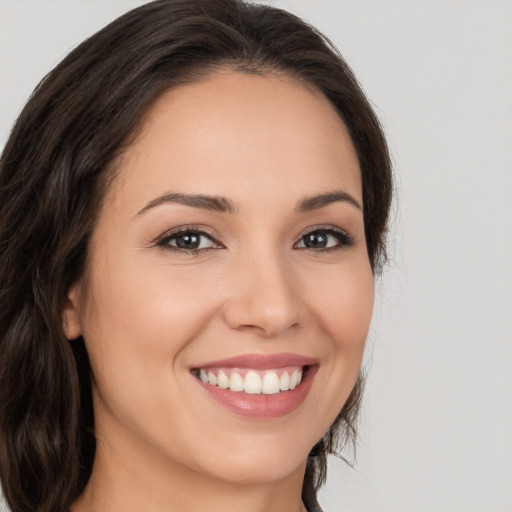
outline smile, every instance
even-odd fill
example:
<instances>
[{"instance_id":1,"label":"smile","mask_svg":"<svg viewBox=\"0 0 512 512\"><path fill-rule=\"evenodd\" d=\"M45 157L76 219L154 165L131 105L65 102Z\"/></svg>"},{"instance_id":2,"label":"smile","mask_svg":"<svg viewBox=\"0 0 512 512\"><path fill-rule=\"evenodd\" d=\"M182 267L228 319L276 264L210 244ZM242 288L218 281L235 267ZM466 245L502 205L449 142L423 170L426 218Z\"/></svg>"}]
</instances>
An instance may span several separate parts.
<instances>
[{"instance_id":1,"label":"smile","mask_svg":"<svg viewBox=\"0 0 512 512\"><path fill-rule=\"evenodd\" d=\"M207 396L237 415L252 418L274 418L290 414L301 406L308 395L319 366L318 361L313 358L292 354L263 355L250 354L201 364L190 369L196 380Z\"/></svg>"},{"instance_id":2,"label":"smile","mask_svg":"<svg viewBox=\"0 0 512 512\"><path fill-rule=\"evenodd\" d=\"M290 366L282 368L263 370L251 369L229 368L201 368L197 374L201 381L217 387L221 389L230 389L231 391L249 394L264 394L271 395L286 391L292 390L301 383L304 371L307 371L307 367Z\"/></svg>"}]
</instances>

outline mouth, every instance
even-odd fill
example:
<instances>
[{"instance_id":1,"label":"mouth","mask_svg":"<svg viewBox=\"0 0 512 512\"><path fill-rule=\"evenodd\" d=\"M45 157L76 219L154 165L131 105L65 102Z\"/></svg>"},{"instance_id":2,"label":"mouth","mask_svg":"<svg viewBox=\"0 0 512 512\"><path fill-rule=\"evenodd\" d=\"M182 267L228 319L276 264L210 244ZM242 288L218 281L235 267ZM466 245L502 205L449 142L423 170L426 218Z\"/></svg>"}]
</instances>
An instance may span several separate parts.
<instances>
[{"instance_id":1,"label":"mouth","mask_svg":"<svg viewBox=\"0 0 512 512\"><path fill-rule=\"evenodd\" d=\"M318 362L312 358L291 354L280 354L275 356L247 355L198 365L190 370L198 383L208 396L238 415L254 418L269 418L282 416L288 414L298 408L305 400L311 387L315 373L318 369Z\"/></svg>"},{"instance_id":2,"label":"mouth","mask_svg":"<svg viewBox=\"0 0 512 512\"><path fill-rule=\"evenodd\" d=\"M192 373L204 383L223 389L228 389L233 392L255 395L260 394L271 395L293 390L302 382L311 366L289 366L280 368L260 370L251 368L210 367L197 369L193 369Z\"/></svg>"}]
</instances>

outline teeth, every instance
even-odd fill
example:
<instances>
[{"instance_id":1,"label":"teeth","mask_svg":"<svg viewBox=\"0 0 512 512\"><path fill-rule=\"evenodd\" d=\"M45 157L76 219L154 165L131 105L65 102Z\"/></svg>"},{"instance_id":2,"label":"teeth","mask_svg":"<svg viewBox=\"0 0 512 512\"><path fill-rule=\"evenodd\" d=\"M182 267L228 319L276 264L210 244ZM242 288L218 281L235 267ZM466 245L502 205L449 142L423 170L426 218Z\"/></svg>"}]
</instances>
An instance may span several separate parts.
<instances>
[{"instance_id":1,"label":"teeth","mask_svg":"<svg viewBox=\"0 0 512 512\"><path fill-rule=\"evenodd\" d=\"M294 370L290 378L289 389L292 390L296 387L297 383L298 376L298 372Z\"/></svg>"},{"instance_id":2,"label":"teeth","mask_svg":"<svg viewBox=\"0 0 512 512\"><path fill-rule=\"evenodd\" d=\"M244 389L244 381L242 377L238 374L236 373L232 373L229 380L229 387L231 391L237 391L235 392L243 391Z\"/></svg>"},{"instance_id":3,"label":"teeth","mask_svg":"<svg viewBox=\"0 0 512 512\"><path fill-rule=\"evenodd\" d=\"M250 394L261 394L262 390L262 380L258 373L252 370L250 370L246 375L244 381L244 387L245 393Z\"/></svg>"},{"instance_id":4,"label":"teeth","mask_svg":"<svg viewBox=\"0 0 512 512\"><path fill-rule=\"evenodd\" d=\"M277 374L277 373L273 371L268 371L265 375L263 379L262 386L262 392L265 394L277 394L280 390L280 379Z\"/></svg>"},{"instance_id":5,"label":"teeth","mask_svg":"<svg viewBox=\"0 0 512 512\"><path fill-rule=\"evenodd\" d=\"M250 370L242 370L242 374L246 372L244 377L234 369L214 369L210 370L200 369L198 375L199 379L203 382L212 385L217 386L221 389L230 389L231 391L240 392L244 391L248 394L265 394L267 395L276 394L283 391L292 390L300 384L302 380L302 369L293 370L290 368L285 371L281 370L281 375L278 374L279 370L266 370L262 371Z\"/></svg>"},{"instance_id":6,"label":"teeth","mask_svg":"<svg viewBox=\"0 0 512 512\"><path fill-rule=\"evenodd\" d=\"M230 383L229 379L225 374L224 372L220 371L217 377L217 384L220 389L226 389L229 387L229 383Z\"/></svg>"},{"instance_id":7,"label":"teeth","mask_svg":"<svg viewBox=\"0 0 512 512\"><path fill-rule=\"evenodd\" d=\"M283 391L289 390L289 386L290 378L288 372L284 372L281 376L280 381L280 390Z\"/></svg>"}]
</instances>

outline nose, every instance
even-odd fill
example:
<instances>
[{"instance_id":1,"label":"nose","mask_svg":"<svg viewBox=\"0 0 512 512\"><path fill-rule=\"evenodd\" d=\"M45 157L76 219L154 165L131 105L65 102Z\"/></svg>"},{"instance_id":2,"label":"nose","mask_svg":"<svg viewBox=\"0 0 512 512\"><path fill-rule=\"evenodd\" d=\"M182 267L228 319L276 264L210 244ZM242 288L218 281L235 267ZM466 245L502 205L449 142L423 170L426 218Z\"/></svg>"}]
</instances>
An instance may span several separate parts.
<instances>
[{"instance_id":1,"label":"nose","mask_svg":"<svg viewBox=\"0 0 512 512\"><path fill-rule=\"evenodd\" d=\"M224 316L226 322L233 329L245 331L252 331L256 334L266 338L275 337L294 327L299 326L299 321L301 306L299 295L295 289L297 282L294 278L294 272L290 265L276 254L269 254L264 256L260 253L259 258L256 254L249 258L241 258L234 269L230 273L230 288L229 299L225 305Z\"/></svg>"}]
</instances>

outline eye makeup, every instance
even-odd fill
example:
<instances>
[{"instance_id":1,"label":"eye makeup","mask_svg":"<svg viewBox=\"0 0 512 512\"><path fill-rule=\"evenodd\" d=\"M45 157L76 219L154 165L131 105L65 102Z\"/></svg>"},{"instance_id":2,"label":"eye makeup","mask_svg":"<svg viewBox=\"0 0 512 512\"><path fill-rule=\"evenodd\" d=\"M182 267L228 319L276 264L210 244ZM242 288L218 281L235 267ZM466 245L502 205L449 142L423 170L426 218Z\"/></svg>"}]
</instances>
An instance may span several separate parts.
<instances>
[{"instance_id":1,"label":"eye makeup","mask_svg":"<svg viewBox=\"0 0 512 512\"><path fill-rule=\"evenodd\" d=\"M154 245L163 249L179 253L195 255L213 250L221 249L225 248L221 242L217 240L217 235L211 230L205 226L193 225L185 225L174 228L160 236L155 240Z\"/></svg>"},{"instance_id":2,"label":"eye makeup","mask_svg":"<svg viewBox=\"0 0 512 512\"><path fill-rule=\"evenodd\" d=\"M351 236L344 230L332 225L327 225L323 226L316 226L309 229L306 233L301 236L301 240L294 245L294 248L299 249L307 249L317 251L329 251L342 249L352 246L354 242Z\"/></svg>"},{"instance_id":3,"label":"eye makeup","mask_svg":"<svg viewBox=\"0 0 512 512\"><path fill-rule=\"evenodd\" d=\"M213 250L223 249L227 248L219 241L217 234L205 226L197 225L184 225L172 229L157 238L154 242L154 246L177 253L181 253L185 255L196 255L209 252ZM354 242L351 236L344 230L336 226L330 225L322 225L320 226L313 226L308 229L292 247L297 250L305 250L317 252L328 252L347 248L352 246Z\"/></svg>"}]
</instances>

